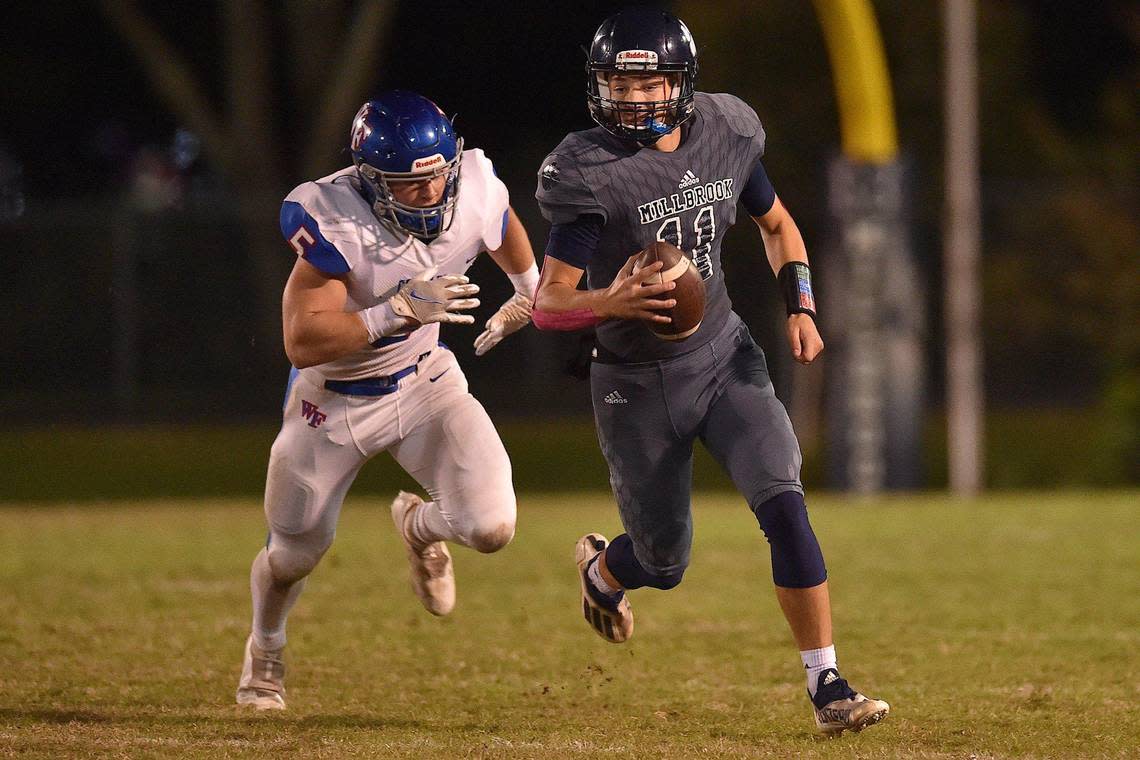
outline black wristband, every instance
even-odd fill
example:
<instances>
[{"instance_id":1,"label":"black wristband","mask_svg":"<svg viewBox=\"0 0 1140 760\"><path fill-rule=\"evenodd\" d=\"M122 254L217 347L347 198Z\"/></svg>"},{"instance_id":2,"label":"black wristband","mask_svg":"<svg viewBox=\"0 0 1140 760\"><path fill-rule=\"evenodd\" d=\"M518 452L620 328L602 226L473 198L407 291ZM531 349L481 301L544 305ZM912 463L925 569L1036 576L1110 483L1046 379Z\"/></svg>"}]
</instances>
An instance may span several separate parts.
<instances>
[{"instance_id":1,"label":"black wristband","mask_svg":"<svg viewBox=\"0 0 1140 760\"><path fill-rule=\"evenodd\" d=\"M816 307L814 295L812 289L810 269L807 263L798 261L792 261L785 264L778 273L777 282L784 299L788 315L799 313L808 314L814 321L816 317Z\"/></svg>"}]
</instances>

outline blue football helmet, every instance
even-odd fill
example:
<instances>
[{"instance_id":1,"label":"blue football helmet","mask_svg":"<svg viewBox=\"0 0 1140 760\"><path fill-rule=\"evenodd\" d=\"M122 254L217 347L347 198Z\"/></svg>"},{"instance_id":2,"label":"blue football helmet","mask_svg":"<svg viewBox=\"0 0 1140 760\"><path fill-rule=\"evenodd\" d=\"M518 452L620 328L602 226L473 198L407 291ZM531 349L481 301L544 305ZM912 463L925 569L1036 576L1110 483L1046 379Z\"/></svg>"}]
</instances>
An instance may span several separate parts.
<instances>
[{"instance_id":1,"label":"blue football helmet","mask_svg":"<svg viewBox=\"0 0 1140 760\"><path fill-rule=\"evenodd\" d=\"M378 219L397 234L408 234L429 242L444 233L451 224L457 197L463 140L457 135L451 122L438 106L429 99L412 92L392 90L364 103L353 120L350 138L350 150L364 194ZM394 184L434 179L447 176L442 196L433 206L417 207L397 201L392 192Z\"/></svg>"},{"instance_id":2,"label":"blue football helmet","mask_svg":"<svg viewBox=\"0 0 1140 760\"><path fill-rule=\"evenodd\" d=\"M593 120L614 136L648 145L677 128L693 115L695 83L698 69L696 44L688 28L681 20L669 12L647 8L633 8L618 12L605 20L597 30L588 53L588 107ZM631 103L612 97L608 78L615 73L661 73L672 82L672 96L664 100Z\"/></svg>"}]
</instances>

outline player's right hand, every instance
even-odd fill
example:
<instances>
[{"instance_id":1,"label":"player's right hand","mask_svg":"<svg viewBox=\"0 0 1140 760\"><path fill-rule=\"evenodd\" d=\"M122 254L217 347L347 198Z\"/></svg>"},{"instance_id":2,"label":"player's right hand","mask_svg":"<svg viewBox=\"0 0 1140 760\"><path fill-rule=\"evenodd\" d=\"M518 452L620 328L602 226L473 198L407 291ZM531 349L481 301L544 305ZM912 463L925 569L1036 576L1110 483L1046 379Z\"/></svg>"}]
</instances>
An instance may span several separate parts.
<instances>
[{"instance_id":1,"label":"player's right hand","mask_svg":"<svg viewBox=\"0 0 1140 760\"><path fill-rule=\"evenodd\" d=\"M445 275L433 278L435 269L433 268L406 282L389 301L395 313L421 325L435 322L455 324L473 324L474 316L454 312L477 308L481 302L472 297L480 291L478 285L471 283L466 275Z\"/></svg>"},{"instance_id":2,"label":"player's right hand","mask_svg":"<svg viewBox=\"0 0 1140 760\"><path fill-rule=\"evenodd\" d=\"M672 321L668 316L660 314L659 310L673 308L676 304L676 299L659 297L675 288L675 282L645 284L648 279L662 269L663 263L658 261L645 268L635 269L635 263L640 254L634 254L627 261L608 288L604 291L603 302L606 317L643 320L666 324Z\"/></svg>"}]
</instances>

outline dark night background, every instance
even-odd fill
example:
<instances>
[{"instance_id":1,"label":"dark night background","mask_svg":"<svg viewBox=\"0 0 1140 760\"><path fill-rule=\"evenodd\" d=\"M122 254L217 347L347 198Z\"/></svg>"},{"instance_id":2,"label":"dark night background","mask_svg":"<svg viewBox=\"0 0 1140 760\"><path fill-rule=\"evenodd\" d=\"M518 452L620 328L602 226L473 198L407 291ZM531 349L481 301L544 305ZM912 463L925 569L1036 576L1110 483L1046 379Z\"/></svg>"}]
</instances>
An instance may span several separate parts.
<instances>
[{"instance_id":1,"label":"dark night background","mask_svg":"<svg viewBox=\"0 0 1140 760\"><path fill-rule=\"evenodd\" d=\"M220 170L162 98L100 3L48 1L10 5L0 36L0 75L5 99L0 122L0 229L9 244L2 266L3 411L9 427L239 420L273 424L287 363L280 351L258 339L254 286L264 275L250 265L251 225L244 224L236 200L253 191L267 197L263 233L276 235L275 203L304 177L295 168L317 106L296 95L297 47L276 43L288 36L280 3L270 3L272 133L244 135L247 159L278 168L279 185L251 190ZM986 379L992 421L1012 426L1005 440L1053 435L1047 449L1086 444L1104 453L1092 469L1072 474L1073 481L1135 482L1140 390L1138 185L1137 62L1140 10L1124 1L980 0ZM465 140L492 156L539 253L547 232L533 199L533 176L542 158L568 130L587 128L581 47L616 3L558 4L399 2L366 90L402 87L425 93L452 114ZM764 3L674 3L701 46L701 89L734 92L755 107L770 134L767 166L779 193L798 220L816 262L826 256L829 232L824 195L826 165L840 145L835 98L822 36L810 2L775 0ZM902 152L912 177L913 245L928 291L928 404L933 440L941 423L940 281L942 178L940 3L875 0L892 76ZM497 419L527 417L544 404L558 416L588 414L585 387L556 372L571 340L526 330L480 361L469 355L475 331L449 333L476 392ZM223 115L231 94L222 4L145 2L138 6L189 65L210 100ZM757 234L740 223L724 249L734 301L768 352L781 397L795 385L779 331L779 308ZM124 245L138 256L128 301L137 318L131 393L116 387L115 251ZM485 259L473 274L485 286L484 319L509 289ZM338 50L315 44L302 50L306 65L331 77ZM279 292L292 256L282 242ZM332 152L322 174L347 164ZM356 106L344 112L342 137Z\"/></svg>"}]
</instances>

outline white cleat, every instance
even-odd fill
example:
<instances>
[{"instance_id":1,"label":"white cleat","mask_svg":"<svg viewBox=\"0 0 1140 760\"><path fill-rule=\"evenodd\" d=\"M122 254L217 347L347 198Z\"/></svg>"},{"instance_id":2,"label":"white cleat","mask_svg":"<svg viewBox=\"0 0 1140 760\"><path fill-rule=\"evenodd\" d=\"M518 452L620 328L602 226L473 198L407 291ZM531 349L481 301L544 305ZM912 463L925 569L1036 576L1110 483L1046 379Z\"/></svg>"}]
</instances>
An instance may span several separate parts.
<instances>
[{"instance_id":1,"label":"white cleat","mask_svg":"<svg viewBox=\"0 0 1140 760\"><path fill-rule=\"evenodd\" d=\"M260 711L286 709L285 699L283 650L266 651L254 646L252 635L246 641L242 674L236 694L237 705L250 706Z\"/></svg>"},{"instance_id":2,"label":"white cleat","mask_svg":"<svg viewBox=\"0 0 1140 760\"><path fill-rule=\"evenodd\" d=\"M425 608L434 615L443 616L449 614L455 606L456 593L453 563L445 542L439 541L424 545L411 537L410 524L415 511L424 503L420 497L402 490L393 501L391 507L392 518L405 545L410 569L410 577L412 589Z\"/></svg>"},{"instance_id":3,"label":"white cleat","mask_svg":"<svg viewBox=\"0 0 1140 760\"><path fill-rule=\"evenodd\" d=\"M610 643L624 643L632 636L634 624L633 612L624 592L616 602L605 603L602 597L591 594L591 586L587 574L588 567L591 561L607 547L607 539L599 534L591 533L580 538L575 547L575 558L580 583L582 610L587 623L603 638Z\"/></svg>"},{"instance_id":4,"label":"white cleat","mask_svg":"<svg viewBox=\"0 0 1140 760\"><path fill-rule=\"evenodd\" d=\"M820 674L816 695L813 700L815 722L818 732L828 736L839 736L845 729L856 733L883 720L889 714L890 706L886 701L866 697L850 688L845 679L839 676L837 671L829 668Z\"/></svg>"}]
</instances>

